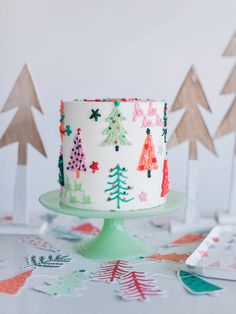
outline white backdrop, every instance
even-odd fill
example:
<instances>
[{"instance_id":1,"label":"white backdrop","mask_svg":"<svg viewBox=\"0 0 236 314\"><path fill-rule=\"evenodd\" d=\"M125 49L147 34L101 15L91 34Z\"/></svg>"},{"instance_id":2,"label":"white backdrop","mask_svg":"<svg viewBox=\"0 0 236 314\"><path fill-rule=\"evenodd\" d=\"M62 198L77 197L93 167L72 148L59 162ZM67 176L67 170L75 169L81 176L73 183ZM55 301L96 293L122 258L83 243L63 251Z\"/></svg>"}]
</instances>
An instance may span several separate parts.
<instances>
[{"instance_id":1,"label":"white backdrop","mask_svg":"<svg viewBox=\"0 0 236 314\"><path fill-rule=\"evenodd\" d=\"M201 110L211 134L214 134L221 120L232 101L233 95L221 96L220 92L234 64L234 59L221 56L236 28L235 18L236 6L235 0L116 0L42 0L38 1L26 0L0 0L0 107L1 109L24 63L28 63L41 100L44 116L34 110L34 115L48 155L47 160L31 147L28 147L29 207L35 210L40 208L37 199L40 194L46 191L57 188L57 163L59 143L58 127L59 113L59 100L89 97L138 97L153 98L159 100L166 99L170 107L191 65L195 65L212 110L212 114ZM199 188L199 205L204 214L212 213L217 210L224 210L228 207L231 164L233 149L233 136L229 135L214 142L219 156L217 158L199 144L200 177ZM11 211L13 203L14 184L17 158L17 144L13 144L0 150L0 212ZM184 191L186 180L188 144L185 143L169 151L171 188ZM0 137L15 114L15 110L0 114ZM183 112L177 112L169 115L169 134L173 131Z\"/></svg>"}]
</instances>

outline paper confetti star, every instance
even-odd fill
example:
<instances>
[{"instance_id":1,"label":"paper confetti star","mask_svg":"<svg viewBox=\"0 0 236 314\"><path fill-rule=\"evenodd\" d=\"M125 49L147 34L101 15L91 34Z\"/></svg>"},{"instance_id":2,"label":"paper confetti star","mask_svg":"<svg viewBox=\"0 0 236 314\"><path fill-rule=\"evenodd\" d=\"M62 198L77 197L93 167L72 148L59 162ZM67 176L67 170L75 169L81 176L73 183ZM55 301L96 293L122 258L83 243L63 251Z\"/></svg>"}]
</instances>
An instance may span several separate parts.
<instances>
[{"instance_id":1,"label":"paper confetti star","mask_svg":"<svg viewBox=\"0 0 236 314\"><path fill-rule=\"evenodd\" d=\"M91 165L88 166L92 169L92 173L94 173L99 170L99 163L95 161L93 161Z\"/></svg>"},{"instance_id":2,"label":"paper confetti star","mask_svg":"<svg viewBox=\"0 0 236 314\"><path fill-rule=\"evenodd\" d=\"M138 195L141 202L143 202L147 201L147 193L143 191Z\"/></svg>"},{"instance_id":3,"label":"paper confetti star","mask_svg":"<svg viewBox=\"0 0 236 314\"><path fill-rule=\"evenodd\" d=\"M95 119L93 120L98 121L98 118L102 116L101 115L99 112L99 109L93 110L95 109L91 109L92 113L90 117L88 118L91 119Z\"/></svg>"}]
</instances>

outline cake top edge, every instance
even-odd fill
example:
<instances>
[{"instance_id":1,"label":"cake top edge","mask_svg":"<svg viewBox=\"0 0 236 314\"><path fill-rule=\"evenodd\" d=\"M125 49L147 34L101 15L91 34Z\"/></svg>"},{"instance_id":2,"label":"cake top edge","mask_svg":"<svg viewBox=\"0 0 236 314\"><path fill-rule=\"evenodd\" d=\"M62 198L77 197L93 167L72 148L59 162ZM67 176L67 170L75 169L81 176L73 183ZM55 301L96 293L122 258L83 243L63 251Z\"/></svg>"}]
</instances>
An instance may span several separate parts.
<instances>
[{"instance_id":1,"label":"cake top edge","mask_svg":"<svg viewBox=\"0 0 236 314\"><path fill-rule=\"evenodd\" d=\"M94 99L90 98L92 99L76 99L69 101L62 100L62 101L67 103L76 102L111 102L121 102L125 103L134 102L166 102L166 100L157 101L157 100L150 99L132 98L98 98Z\"/></svg>"}]
</instances>

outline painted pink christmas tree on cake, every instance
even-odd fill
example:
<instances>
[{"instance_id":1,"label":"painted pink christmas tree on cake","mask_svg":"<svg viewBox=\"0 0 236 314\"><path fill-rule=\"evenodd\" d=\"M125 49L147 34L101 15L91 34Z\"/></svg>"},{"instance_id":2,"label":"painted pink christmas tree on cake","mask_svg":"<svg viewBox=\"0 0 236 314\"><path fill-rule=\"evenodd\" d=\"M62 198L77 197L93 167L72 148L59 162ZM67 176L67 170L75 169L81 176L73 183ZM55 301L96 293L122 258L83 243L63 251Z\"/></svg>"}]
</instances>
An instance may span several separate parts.
<instances>
[{"instance_id":1,"label":"painted pink christmas tree on cake","mask_svg":"<svg viewBox=\"0 0 236 314\"><path fill-rule=\"evenodd\" d=\"M87 171L86 160L86 156L84 152L83 142L81 136L81 129L79 128L78 127L76 136L74 138L74 145L71 151L70 157L70 161L68 163L67 170L75 171L76 173L76 177L79 178L80 178L80 171L84 171L85 172Z\"/></svg>"},{"instance_id":2,"label":"painted pink christmas tree on cake","mask_svg":"<svg viewBox=\"0 0 236 314\"><path fill-rule=\"evenodd\" d=\"M157 163L157 159L155 155L154 147L150 129L148 128L147 127L146 134L147 134L142 151L138 166L138 170L141 171L147 171L147 177L150 178L151 178L151 170L158 169Z\"/></svg>"},{"instance_id":3,"label":"painted pink christmas tree on cake","mask_svg":"<svg viewBox=\"0 0 236 314\"><path fill-rule=\"evenodd\" d=\"M168 169L168 160L166 159L164 160L163 169L163 179L162 184L161 188L162 186L161 197L167 196L166 195L169 191L169 186Z\"/></svg>"}]
</instances>

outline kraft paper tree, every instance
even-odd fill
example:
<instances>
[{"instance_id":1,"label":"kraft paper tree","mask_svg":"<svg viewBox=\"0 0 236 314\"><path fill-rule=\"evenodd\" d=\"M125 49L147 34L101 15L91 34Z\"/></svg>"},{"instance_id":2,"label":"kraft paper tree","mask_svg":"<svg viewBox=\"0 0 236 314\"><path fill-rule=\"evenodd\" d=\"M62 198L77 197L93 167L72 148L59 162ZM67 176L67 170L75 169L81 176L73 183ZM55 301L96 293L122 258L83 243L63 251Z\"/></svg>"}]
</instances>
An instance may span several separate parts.
<instances>
[{"instance_id":1,"label":"kraft paper tree","mask_svg":"<svg viewBox=\"0 0 236 314\"><path fill-rule=\"evenodd\" d=\"M76 172L76 176L79 180L80 176L80 172L82 171L85 172L87 171L86 160L86 156L84 152L84 143L82 139L81 134L82 131L79 127L77 130L77 133L74 138L73 147L71 151L70 157L70 161L68 163L67 170L75 171Z\"/></svg>"},{"instance_id":2,"label":"kraft paper tree","mask_svg":"<svg viewBox=\"0 0 236 314\"><path fill-rule=\"evenodd\" d=\"M155 153L153 142L151 134L151 130L148 128L147 127L146 132L147 136L146 137L143 147L141 155L138 166L138 170L141 171L147 171L147 177L150 178L151 178L151 170L158 169L157 163L157 159Z\"/></svg>"},{"instance_id":3,"label":"kraft paper tree","mask_svg":"<svg viewBox=\"0 0 236 314\"><path fill-rule=\"evenodd\" d=\"M112 201L116 201L117 207L118 209L122 208L120 207L122 202L126 203L131 201L135 198L127 198L128 194L129 195L128 191L134 188L128 185L127 187L127 184L125 180L129 178L123 173L127 172L126 168L122 167L121 168L119 164L115 167L110 169L110 173L109 177L113 180L108 182L107 183L112 186L104 191L109 193L110 196L107 199L108 202Z\"/></svg>"},{"instance_id":4,"label":"kraft paper tree","mask_svg":"<svg viewBox=\"0 0 236 314\"><path fill-rule=\"evenodd\" d=\"M234 133L234 155L232 160L231 183L231 190L229 210L230 217L229 218L232 222L232 216L235 217L236 222L236 205L235 207L236 201L236 156L235 158L236 152L236 64L235 62L233 69L230 74L221 92L222 95L229 94L235 94L231 105L223 119L215 134L215 138L219 138L226 135L230 133ZM232 57L230 56L236 57L236 33L235 33L224 53L223 56ZM221 220L224 219L222 215ZM227 222L229 220L225 217ZM220 215L219 218L220 220Z\"/></svg>"},{"instance_id":5,"label":"kraft paper tree","mask_svg":"<svg viewBox=\"0 0 236 314\"><path fill-rule=\"evenodd\" d=\"M184 115L171 136L167 145L169 149L185 141L189 141L189 159L187 185L187 202L188 202L185 214L185 222L193 225L189 230L195 226L204 229L211 228L213 221L201 221L200 225L200 217L197 206L197 187L196 185L198 181L198 161L197 142L199 141L209 150L216 155L216 151L210 134L199 110L199 104L208 111L211 112L205 93L196 72L195 68L192 65L178 93L171 109L172 112L180 109L185 108ZM174 233L174 226L178 229L176 224L174 222L171 228ZM198 220L199 225L196 224ZM195 225L191 224L195 222Z\"/></svg>"},{"instance_id":6,"label":"kraft paper tree","mask_svg":"<svg viewBox=\"0 0 236 314\"><path fill-rule=\"evenodd\" d=\"M101 146L112 145L116 146L115 147L115 151L119 152L119 146L122 145L131 145L130 141L128 140L126 136L127 132L124 127L122 123L125 119L120 109L119 110L120 102L116 101L114 103L114 107L111 113L106 120L108 123L108 127L102 132L107 136L103 142L102 141Z\"/></svg>"},{"instance_id":7,"label":"kraft paper tree","mask_svg":"<svg viewBox=\"0 0 236 314\"><path fill-rule=\"evenodd\" d=\"M17 164L18 164L16 177L14 203L14 223L28 223L28 215L26 203L26 186L27 180L26 176L27 158L27 144L30 144L43 155L46 157L46 152L36 125L32 111L32 107L36 108L39 112L43 113L41 107L38 96L27 65L24 65L10 93L2 110L4 112L14 108L18 108L17 112L0 140L0 148L13 143L18 142L18 159Z\"/></svg>"}]
</instances>

